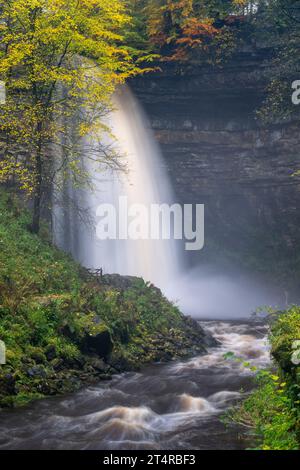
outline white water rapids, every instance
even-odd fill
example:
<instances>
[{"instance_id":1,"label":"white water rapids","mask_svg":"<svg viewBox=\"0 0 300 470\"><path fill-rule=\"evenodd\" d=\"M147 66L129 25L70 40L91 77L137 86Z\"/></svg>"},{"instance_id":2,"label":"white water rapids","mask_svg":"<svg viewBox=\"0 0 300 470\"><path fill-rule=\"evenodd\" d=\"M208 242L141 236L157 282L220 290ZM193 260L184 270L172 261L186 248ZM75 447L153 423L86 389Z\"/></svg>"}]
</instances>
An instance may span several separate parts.
<instances>
[{"instance_id":1,"label":"white water rapids","mask_svg":"<svg viewBox=\"0 0 300 470\"><path fill-rule=\"evenodd\" d=\"M25 409L0 412L0 449L93 449L97 450L132 449L170 450L177 449L245 449L250 442L240 437L240 429L236 426L226 427L220 420L220 415L251 389L253 372L239 361L224 359L224 353L233 352L240 358L259 368L267 366L269 362L269 355L266 337L266 328L260 324L249 324L238 322L204 322L200 324L211 333L221 343L219 347L211 348L206 355L198 356L187 361L168 364L158 364L147 367L140 373L126 373L115 377L109 382L102 382L69 397L47 399L33 404Z\"/></svg>"},{"instance_id":2,"label":"white water rapids","mask_svg":"<svg viewBox=\"0 0 300 470\"><path fill-rule=\"evenodd\" d=\"M239 430L235 425L227 429L219 418L226 410L252 388L252 372L239 361L225 359L224 354L230 352L259 368L269 364L269 355L266 337L266 329L263 325L244 322L209 321L200 323L221 343L219 347L211 348L207 354L185 361L167 364L155 364L138 373L128 373L116 376L110 381L104 381L69 397L47 399L32 404L21 410L0 411L0 449L104 449L108 450L121 449L243 449L248 446L239 436ZM56 243L75 257L80 263L91 268L103 268L104 273L140 276L162 288L172 298L176 298L185 313L190 313L199 318L243 317L268 300L257 284L241 283L241 279L227 280L226 275L208 277L207 272L186 272L181 262L180 249L172 240L97 240L95 230L81 224L75 211L63 209L56 206L54 210L54 227ZM100 203L118 204L119 197L126 195L130 204L141 204L147 207L151 204L174 203L174 198L166 169L144 114L139 105L128 89L124 88L115 98L116 111L112 114L110 122L128 166L128 174L117 174L82 157L83 168L92 176L95 191L79 190L67 184L64 196L72 197L83 208L95 215Z\"/></svg>"},{"instance_id":3,"label":"white water rapids","mask_svg":"<svg viewBox=\"0 0 300 470\"><path fill-rule=\"evenodd\" d=\"M237 427L226 428L218 418L226 409L240 399L243 391L251 390L253 373L239 361L225 359L224 354L230 352L257 367L264 367L270 362L266 336L266 328L260 324L238 322L209 321L200 323L220 342L219 347L211 348L208 353L182 362L149 366L143 372L123 374L66 398L57 398L36 403L24 410L1 413L0 448L7 449L180 449L238 449L246 447L246 443L240 439ZM257 284L253 285L239 280L228 280L225 275L215 277L196 271L187 273L181 262L178 246L170 240L97 240L94 231L79 223L75 213L55 209L59 222L55 231L57 243L87 267L103 268L104 272L140 276L157 284L172 298L176 298L185 313L193 313L195 317L217 318L226 317L244 317L264 302L265 297ZM93 177L95 191L76 190L69 186L66 191L95 214L97 206L103 202L117 205L119 196L126 195L130 204L174 203L174 197L164 164L143 112L128 89L123 89L115 98L116 110L111 117L113 132L117 135L122 153L126 154L128 173L119 175L107 169L98 170L93 162L83 161L86 169Z\"/></svg>"}]
</instances>

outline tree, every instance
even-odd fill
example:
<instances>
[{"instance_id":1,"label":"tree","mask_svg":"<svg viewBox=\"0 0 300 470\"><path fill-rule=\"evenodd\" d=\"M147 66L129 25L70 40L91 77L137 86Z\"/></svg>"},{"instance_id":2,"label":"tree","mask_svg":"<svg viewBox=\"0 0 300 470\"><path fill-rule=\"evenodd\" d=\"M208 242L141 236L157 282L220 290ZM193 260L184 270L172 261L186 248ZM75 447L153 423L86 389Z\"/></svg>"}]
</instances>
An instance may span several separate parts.
<instances>
[{"instance_id":1,"label":"tree","mask_svg":"<svg viewBox=\"0 0 300 470\"><path fill-rule=\"evenodd\" d=\"M300 1L296 0L261 0L258 4L258 8L257 13L253 19L253 23L255 27L255 37L271 51L271 56L268 60L266 71L266 78L268 82L267 93L267 98L258 113L259 118L266 123L270 123L288 121L292 118L299 118L299 106L294 105L291 98L293 93L292 84L295 80L300 80Z\"/></svg>"},{"instance_id":2,"label":"tree","mask_svg":"<svg viewBox=\"0 0 300 470\"><path fill-rule=\"evenodd\" d=\"M93 140L93 156L109 163L115 161L115 153L101 142L101 134L110 132L103 119L111 107L110 97L117 85L122 83L129 77L142 71L134 62L134 50L124 45L124 34L130 22L122 0L6 0L0 3L0 79L7 83L7 103L1 107L0 131L5 141L5 147L0 162L0 181L11 180L33 198L32 232L39 232L43 196L54 180L55 166L52 162L59 146L64 154L61 171L78 181L83 180L85 176L81 170L78 155L80 143L84 137Z\"/></svg>"},{"instance_id":3,"label":"tree","mask_svg":"<svg viewBox=\"0 0 300 470\"><path fill-rule=\"evenodd\" d=\"M145 26L145 34L155 51L160 53L163 60L183 61L188 60L213 60L217 63L226 53L226 46L232 47L234 39L234 24L233 18L237 15L244 15L249 2L244 0L205 0L145 0L141 1L131 0L139 14L143 16L143 22Z\"/></svg>"}]
</instances>

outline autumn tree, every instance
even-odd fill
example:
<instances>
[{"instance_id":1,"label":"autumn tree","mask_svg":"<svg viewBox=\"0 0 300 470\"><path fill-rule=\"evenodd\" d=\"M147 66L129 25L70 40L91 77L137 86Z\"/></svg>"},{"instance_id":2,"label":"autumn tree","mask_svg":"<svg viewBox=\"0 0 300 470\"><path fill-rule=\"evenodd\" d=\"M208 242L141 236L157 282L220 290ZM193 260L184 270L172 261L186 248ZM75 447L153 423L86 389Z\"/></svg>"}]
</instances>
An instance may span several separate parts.
<instances>
[{"instance_id":1,"label":"autumn tree","mask_svg":"<svg viewBox=\"0 0 300 470\"><path fill-rule=\"evenodd\" d=\"M226 47L232 48L234 39L234 29L235 23L234 18L243 18L246 12L245 7L249 8L249 2L242 0L207 0L203 1L197 0L145 0L139 1L131 0L136 11L140 11L144 16L143 21L149 41L161 55L163 60L182 61L186 60L207 58L216 62L226 55Z\"/></svg>"},{"instance_id":2,"label":"autumn tree","mask_svg":"<svg viewBox=\"0 0 300 470\"><path fill-rule=\"evenodd\" d=\"M103 146L102 134L110 132L103 119L110 108L110 97L117 85L124 82L127 78L141 71L134 63L134 49L124 44L124 35L131 20L125 10L123 0L6 0L0 3L0 79L7 84L7 103L1 107L0 124L0 133L5 144L0 161L0 181L12 181L33 198L32 232L39 232L42 203L45 194L53 182L55 153L60 148L64 156L60 170L70 177L79 180L84 178L78 157L80 142L86 136L93 141L93 158L112 163L116 157L112 149ZM73 135L70 139L70 129Z\"/></svg>"}]
</instances>

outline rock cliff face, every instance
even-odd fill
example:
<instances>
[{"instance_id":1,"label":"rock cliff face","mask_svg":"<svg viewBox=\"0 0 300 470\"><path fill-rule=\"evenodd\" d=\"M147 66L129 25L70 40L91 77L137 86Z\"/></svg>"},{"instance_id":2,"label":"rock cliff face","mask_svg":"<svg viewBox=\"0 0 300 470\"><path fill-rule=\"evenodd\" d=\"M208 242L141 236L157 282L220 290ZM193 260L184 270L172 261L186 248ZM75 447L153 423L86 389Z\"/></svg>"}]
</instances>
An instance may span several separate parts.
<instances>
[{"instance_id":1,"label":"rock cliff face","mask_svg":"<svg viewBox=\"0 0 300 470\"><path fill-rule=\"evenodd\" d=\"M134 90L144 105L153 129L160 144L172 179L178 200L183 203L204 203L206 207L206 248L199 256L213 258L217 249L230 252L232 257L242 259L257 269L280 263L279 259L290 259L293 265L300 238L300 179L291 175L300 168L299 147L299 123L292 122L264 128L255 118L255 113L264 99L265 82L264 78L266 51L247 51L241 53L222 68L206 68L186 67L184 73L175 66L169 66L161 72L146 76L132 83ZM198 262L200 257L193 253L193 260Z\"/></svg>"}]
</instances>

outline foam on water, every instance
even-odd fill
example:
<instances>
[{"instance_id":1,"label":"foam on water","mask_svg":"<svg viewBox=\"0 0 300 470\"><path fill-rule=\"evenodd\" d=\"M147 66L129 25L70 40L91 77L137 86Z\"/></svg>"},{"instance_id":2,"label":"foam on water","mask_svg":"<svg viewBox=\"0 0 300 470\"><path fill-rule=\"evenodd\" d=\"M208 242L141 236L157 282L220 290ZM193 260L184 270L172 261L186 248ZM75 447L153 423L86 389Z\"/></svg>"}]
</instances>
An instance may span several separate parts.
<instances>
[{"instance_id":1,"label":"foam on water","mask_svg":"<svg viewBox=\"0 0 300 470\"><path fill-rule=\"evenodd\" d=\"M179 373L186 369L200 369L213 367L234 369L239 371L239 374L251 374L251 366L260 367L268 366L270 360L269 347L267 339L265 327L256 326L255 334L250 334L246 333L244 324L234 324L223 322L201 322L220 344L217 348L212 348L209 355L196 357L188 361L182 363L178 363L173 366L174 372ZM228 353L234 353L231 359L225 356ZM244 361L249 363L249 367L245 367Z\"/></svg>"},{"instance_id":2,"label":"foam on water","mask_svg":"<svg viewBox=\"0 0 300 470\"><path fill-rule=\"evenodd\" d=\"M257 367L265 367L269 362L269 354L266 339L266 329L264 325L221 322L202 322L202 326L214 334L220 345L209 350L207 354L185 361L169 364L157 365L138 373L128 373L113 377L112 381L86 389L71 397L41 401L24 410L16 410L1 413L0 438L0 449L23 449L34 448L49 449L144 449L239 448L243 447L232 430L228 431L217 417L243 396L241 389L251 390L251 369L241 363L245 361ZM224 358L226 352L234 352L239 361Z\"/></svg>"}]
</instances>

